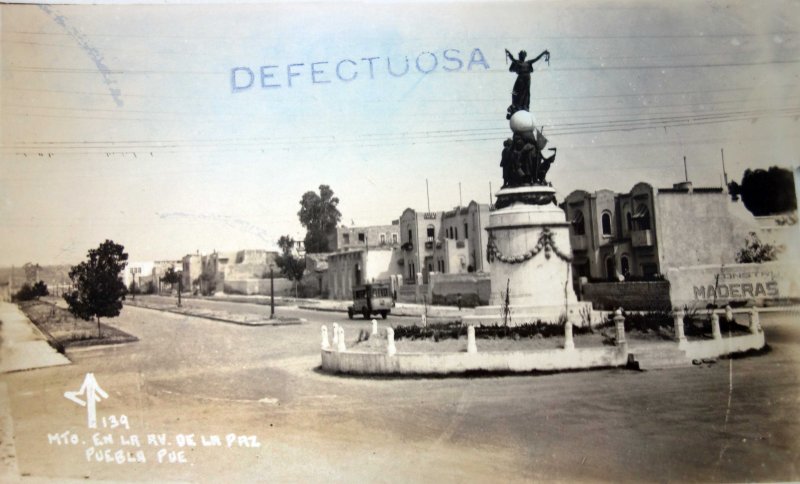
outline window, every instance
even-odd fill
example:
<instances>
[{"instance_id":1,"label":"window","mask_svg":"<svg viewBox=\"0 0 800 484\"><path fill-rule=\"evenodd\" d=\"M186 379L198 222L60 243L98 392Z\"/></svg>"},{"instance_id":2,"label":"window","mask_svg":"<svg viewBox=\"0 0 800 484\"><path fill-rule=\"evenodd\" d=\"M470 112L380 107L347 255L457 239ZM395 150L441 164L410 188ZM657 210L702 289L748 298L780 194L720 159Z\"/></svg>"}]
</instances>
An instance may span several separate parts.
<instances>
[{"instance_id":1,"label":"window","mask_svg":"<svg viewBox=\"0 0 800 484\"><path fill-rule=\"evenodd\" d=\"M573 229L575 235L585 235L585 223L584 216L581 210L576 210L573 215L572 222L571 222Z\"/></svg>"},{"instance_id":2,"label":"window","mask_svg":"<svg viewBox=\"0 0 800 484\"><path fill-rule=\"evenodd\" d=\"M606 260L606 274L608 279L611 280L615 280L616 278L616 271L615 262L613 257L608 257Z\"/></svg>"},{"instance_id":3,"label":"window","mask_svg":"<svg viewBox=\"0 0 800 484\"><path fill-rule=\"evenodd\" d=\"M457 228L458 227L454 228L454 239L458 240L458 235Z\"/></svg>"},{"instance_id":4,"label":"window","mask_svg":"<svg viewBox=\"0 0 800 484\"><path fill-rule=\"evenodd\" d=\"M650 215L648 205L640 205L636 210L632 217L634 221L635 230L649 230L651 227Z\"/></svg>"},{"instance_id":5,"label":"window","mask_svg":"<svg viewBox=\"0 0 800 484\"><path fill-rule=\"evenodd\" d=\"M398 234L394 233L392 235L392 242L393 244L397 244L398 242Z\"/></svg>"},{"instance_id":6,"label":"window","mask_svg":"<svg viewBox=\"0 0 800 484\"><path fill-rule=\"evenodd\" d=\"M434 239L435 233L435 227L432 225L428 225L427 228L427 237L428 241L432 241Z\"/></svg>"},{"instance_id":7,"label":"window","mask_svg":"<svg viewBox=\"0 0 800 484\"><path fill-rule=\"evenodd\" d=\"M610 212L603 212L601 217L602 233L605 236L611 236L611 216Z\"/></svg>"},{"instance_id":8,"label":"window","mask_svg":"<svg viewBox=\"0 0 800 484\"><path fill-rule=\"evenodd\" d=\"M620 260L621 265L621 269L622 275L626 277L630 275L629 272L630 269L628 256L627 255L623 255Z\"/></svg>"},{"instance_id":9,"label":"window","mask_svg":"<svg viewBox=\"0 0 800 484\"><path fill-rule=\"evenodd\" d=\"M343 244L346 245L350 243L350 234L348 233L343 233L342 236L343 240Z\"/></svg>"},{"instance_id":10,"label":"window","mask_svg":"<svg viewBox=\"0 0 800 484\"><path fill-rule=\"evenodd\" d=\"M358 241L361 242L365 242L366 238L365 233L361 232L362 233L358 233Z\"/></svg>"},{"instance_id":11,"label":"window","mask_svg":"<svg viewBox=\"0 0 800 484\"><path fill-rule=\"evenodd\" d=\"M464 223L464 236L465 240L468 239L468 224L466 223Z\"/></svg>"},{"instance_id":12,"label":"window","mask_svg":"<svg viewBox=\"0 0 800 484\"><path fill-rule=\"evenodd\" d=\"M626 215L627 230L630 231L631 231L633 227L632 220L632 216L630 212L627 212Z\"/></svg>"},{"instance_id":13,"label":"window","mask_svg":"<svg viewBox=\"0 0 800 484\"><path fill-rule=\"evenodd\" d=\"M412 231L410 228L408 231L408 242L411 243L412 241Z\"/></svg>"},{"instance_id":14,"label":"window","mask_svg":"<svg viewBox=\"0 0 800 484\"><path fill-rule=\"evenodd\" d=\"M381 246L382 244L383 246L386 242L386 238L385 234L381 233L379 236Z\"/></svg>"}]
</instances>

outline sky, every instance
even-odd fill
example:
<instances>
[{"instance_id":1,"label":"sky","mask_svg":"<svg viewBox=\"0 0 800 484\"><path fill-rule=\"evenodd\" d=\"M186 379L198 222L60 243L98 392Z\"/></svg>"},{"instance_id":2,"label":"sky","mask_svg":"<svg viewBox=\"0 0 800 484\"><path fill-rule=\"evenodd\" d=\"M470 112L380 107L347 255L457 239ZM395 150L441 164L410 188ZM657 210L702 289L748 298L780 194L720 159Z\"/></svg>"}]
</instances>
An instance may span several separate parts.
<instances>
[{"instance_id":1,"label":"sky","mask_svg":"<svg viewBox=\"0 0 800 484\"><path fill-rule=\"evenodd\" d=\"M539 60L532 78L531 113L559 154L548 175L561 200L574 189L627 191L639 181L667 187L684 180L684 155L689 178L697 187L722 185L722 154L730 180L740 180L745 168L796 167L800 158L800 3L794 2L542 2L390 2L211 5L1 5L0 109L0 265L76 263L106 238L123 244L134 261L177 259L188 253L248 249L273 249L281 234L304 237L297 215L301 194L327 183L339 198L343 225L388 224L406 208L446 210L473 200L486 204L502 183L500 160L503 140L511 135L505 116L515 75L509 72L503 50L552 53L549 64Z\"/></svg>"}]
</instances>

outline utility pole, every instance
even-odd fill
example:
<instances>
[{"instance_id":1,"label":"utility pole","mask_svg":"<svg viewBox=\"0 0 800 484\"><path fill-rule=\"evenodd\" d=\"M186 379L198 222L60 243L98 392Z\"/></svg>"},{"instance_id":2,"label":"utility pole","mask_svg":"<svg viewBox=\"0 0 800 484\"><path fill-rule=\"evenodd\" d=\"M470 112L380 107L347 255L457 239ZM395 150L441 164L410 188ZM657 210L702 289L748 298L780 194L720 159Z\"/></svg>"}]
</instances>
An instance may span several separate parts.
<instances>
[{"instance_id":1,"label":"utility pole","mask_svg":"<svg viewBox=\"0 0 800 484\"><path fill-rule=\"evenodd\" d=\"M427 206L427 212L430 213L430 208L429 189L428 180L426 177L426 188Z\"/></svg>"},{"instance_id":2,"label":"utility pole","mask_svg":"<svg viewBox=\"0 0 800 484\"><path fill-rule=\"evenodd\" d=\"M178 281L178 301L177 306L180 307L181 307L181 301L182 281L182 273Z\"/></svg>"},{"instance_id":3,"label":"utility pole","mask_svg":"<svg viewBox=\"0 0 800 484\"><path fill-rule=\"evenodd\" d=\"M725 187L727 188L728 184L728 179L725 165L724 156L724 150L725 149L721 148L721 157L723 173Z\"/></svg>"},{"instance_id":4,"label":"utility pole","mask_svg":"<svg viewBox=\"0 0 800 484\"><path fill-rule=\"evenodd\" d=\"M274 301L274 276L273 272L274 266L270 263L270 319L274 319L275 310Z\"/></svg>"},{"instance_id":5,"label":"utility pole","mask_svg":"<svg viewBox=\"0 0 800 484\"><path fill-rule=\"evenodd\" d=\"M685 177L685 181L687 182L689 181L688 177L688 173L686 157L685 154L683 158L684 163Z\"/></svg>"}]
</instances>

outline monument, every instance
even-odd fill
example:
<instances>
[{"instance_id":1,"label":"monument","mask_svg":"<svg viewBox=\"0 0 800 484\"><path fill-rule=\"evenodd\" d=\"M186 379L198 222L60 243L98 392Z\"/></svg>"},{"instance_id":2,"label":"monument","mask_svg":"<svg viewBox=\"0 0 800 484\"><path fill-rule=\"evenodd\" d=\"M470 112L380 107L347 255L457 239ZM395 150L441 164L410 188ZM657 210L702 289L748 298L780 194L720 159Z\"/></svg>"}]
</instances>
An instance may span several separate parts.
<instances>
[{"instance_id":1,"label":"monument","mask_svg":"<svg viewBox=\"0 0 800 484\"><path fill-rule=\"evenodd\" d=\"M542 58L549 62L550 53L546 50L533 60L526 61L526 51L521 51L517 60L506 49L506 54L511 59L510 71L518 73L507 114L512 135L504 141L500 162L503 178L502 188L497 192L494 210L490 214L488 227L487 258L491 266L491 293L489 305L476 308L475 315L464 320L516 325L539 320L554 322L565 316L574 323L581 323L581 314L591 309L591 304L578 302L572 284L572 257L569 234L569 227L564 211L556 205L555 190L545 177L556 158L557 148L546 148L548 142L530 111L530 79L534 63Z\"/></svg>"}]
</instances>

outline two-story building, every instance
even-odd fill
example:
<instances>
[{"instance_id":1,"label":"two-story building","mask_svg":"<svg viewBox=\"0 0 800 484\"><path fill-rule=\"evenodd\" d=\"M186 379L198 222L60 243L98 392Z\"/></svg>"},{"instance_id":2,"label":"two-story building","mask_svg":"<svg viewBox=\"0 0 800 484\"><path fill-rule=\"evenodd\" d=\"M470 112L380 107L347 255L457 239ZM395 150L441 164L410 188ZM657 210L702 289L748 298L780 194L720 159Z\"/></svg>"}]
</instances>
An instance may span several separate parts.
<instances>
[{"instance_id":1,"label":"two-story building","mask_svg":"<svg viewBox=\"0 0 800 484\"><path fill-rule=\"evenodd\" d=\"M609 190L602 190L592 193L579 190L570 193L561 205L570 223L570 241L574 257L573 266L575 277L612 280L621 280L627 278L652 278L665 274L668 268L706 264L726 264L735 262L736 251L742 247L747 234L756 229L755 219L741 205L731 201L727 191L720 187L694 188L689 181L667 188L656 188L646 183L638 183L628 193L618 194Z\"/></svg>"},{"instance_id":2,"label":"two-story building","mask_svg":"<svg viewBox=\"0 0 800 484\"><path fill-rule=\"evenodd\" d=\"M485 228L488 224L489 218L489 206L472 201L465 207L458 207L450 211L444 212L441 219L441 229L437 238L433 253L433 271L438 273L451 274L479 272L489 272L489 265L486 260L486 233Z\"/></svg>"}]
</instances>

